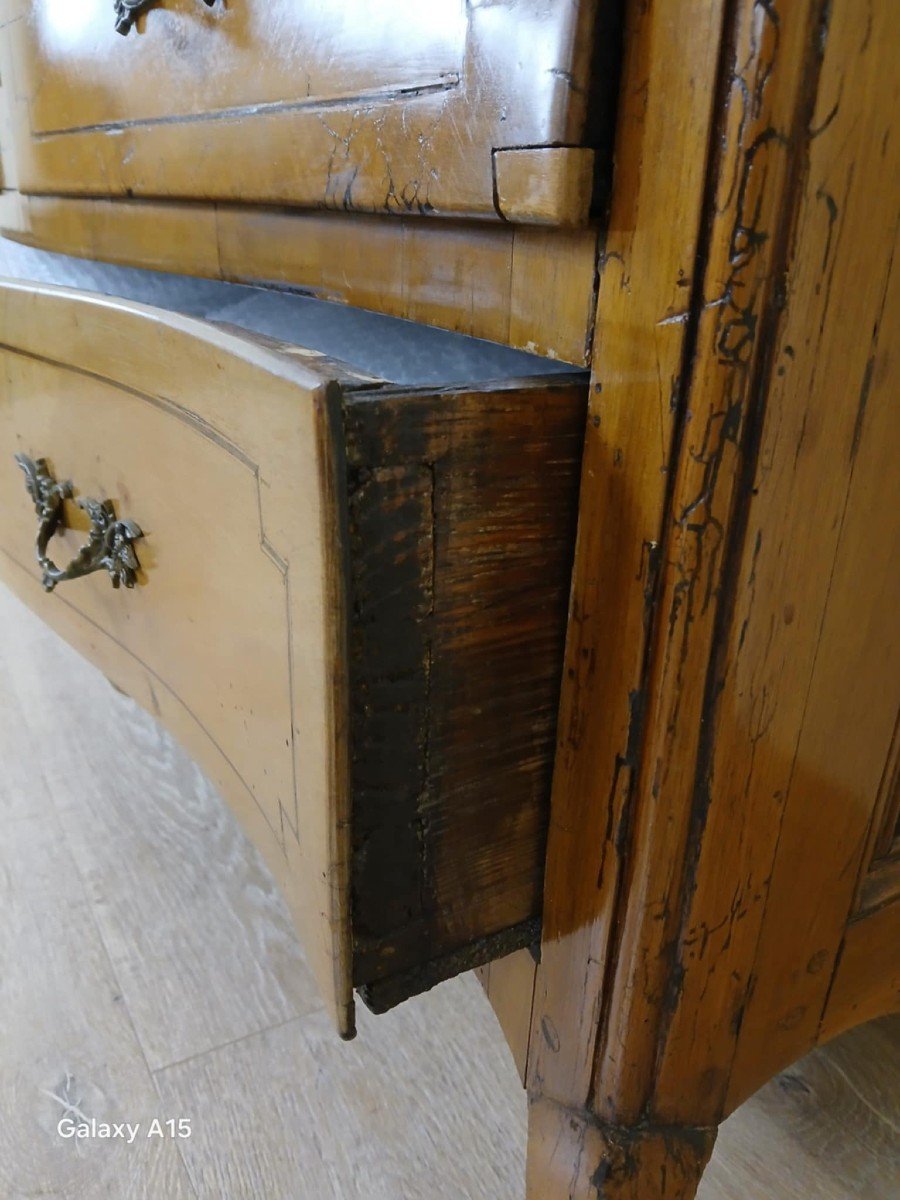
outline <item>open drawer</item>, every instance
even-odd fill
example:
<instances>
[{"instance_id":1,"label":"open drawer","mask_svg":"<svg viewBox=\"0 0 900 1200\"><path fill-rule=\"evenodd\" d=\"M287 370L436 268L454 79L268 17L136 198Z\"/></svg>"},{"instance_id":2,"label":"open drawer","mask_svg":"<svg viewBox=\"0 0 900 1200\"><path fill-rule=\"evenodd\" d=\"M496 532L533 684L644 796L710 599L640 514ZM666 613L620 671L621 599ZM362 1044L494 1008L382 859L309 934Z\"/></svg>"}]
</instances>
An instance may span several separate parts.
<instances>
[{"instance_id":1,"label":"open drawer","mask_svg":"<svg viewBox=\"0 0 900 1200\"><path fill-rule=\"evenodd\" d=\"M591 196L596 105L588 104L595 1L466 3L461 0L345 0L327 4L312 0L0 0L0 68L11 115L18 187L24 192L98 196L173 197L323 207L341 210L487 217L550 224L586 222Z\"/></svg>"},{"instance_id":2,"label":"open drawer","mask_svg":"<svg viewBox=\"0 0 900 1200\"><path fill-rule=\"evenodd\" d=\"M529 367L528 357L447 334L294 297L109 268L118 282L144 279L153 301L221 315L227 326L167 309L24 280L0 283L0 574L29 605L174 732L209 773L267 859L291 906L314 972L344 1034L353 1031L352 988L357 987L376 1010L534 938L540 913L544 843L586 399L585 376L561 371L497 381L498 363ZM372 376L372 358L392 354L406 377L400 347L425 335L428 375L472 374L471 383L396 385ZM238 322L310 332L305 349L234 325ZM319 348L341 338L365 370L336 363ZM43 564L35 562L35 536L44 520ZM32 265L56 259L30 251ZM103 268L85 266L95 286ZM471 342L461 362L454 345Z\"/></svg>"}]
</instances>

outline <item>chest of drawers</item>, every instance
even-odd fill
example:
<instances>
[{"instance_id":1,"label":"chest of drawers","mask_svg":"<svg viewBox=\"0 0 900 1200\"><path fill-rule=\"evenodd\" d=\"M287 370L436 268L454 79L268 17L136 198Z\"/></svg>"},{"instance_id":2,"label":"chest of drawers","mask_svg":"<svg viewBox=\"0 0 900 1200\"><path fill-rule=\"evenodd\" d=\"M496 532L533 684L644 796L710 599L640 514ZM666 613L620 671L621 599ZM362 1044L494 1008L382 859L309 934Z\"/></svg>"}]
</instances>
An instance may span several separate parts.
<instances>
[{"instance_id":1,"label":"chest of drawers","mask_svg":"<svg viewBox=\"0 0 900 1200\"><path fill-rule=\"evenodd\" d=\"M280 879L338 1029L352 1033L354 989L379 1011L459 971L478 966L530 1093L528 1193L535 1200L691 1200L722 1120L766 1079L846 1026L899 1007L897 504L897 24L889 0L680 0L353 2L0 0L0 231L17 241L118 267L26 254L0 292L0 571L33 608L179 735L211 775Z\"/></svg>"}]
</instances>

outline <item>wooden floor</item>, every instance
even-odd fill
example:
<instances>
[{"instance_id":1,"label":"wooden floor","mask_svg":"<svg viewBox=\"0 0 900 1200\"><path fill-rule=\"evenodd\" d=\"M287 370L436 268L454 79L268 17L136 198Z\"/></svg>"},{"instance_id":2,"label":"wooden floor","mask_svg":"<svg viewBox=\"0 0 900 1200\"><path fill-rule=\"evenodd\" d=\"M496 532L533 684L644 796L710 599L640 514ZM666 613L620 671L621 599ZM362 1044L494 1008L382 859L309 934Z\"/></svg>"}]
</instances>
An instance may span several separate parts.
<instances>
[{"instance_id":1,"label":"wooden floor","mask_svg":"<svg viewBox=\"0 0 900 1200\"><path fill-rule=\"evenodd\" d=\"M266 872L201 774L157 726L0 588L0 1051L0 1199L136 1200L523 1200L525 1105L513 1065L480 989L471 976L456 980L382 1018L360 1013L360 1037L353 1044L340 1044L324 1018L285 912ZM892 1019L854 1031L771 1082L724 1126L700 1195L706 1200L896 1200L900 1193L900 1020ZM135 1141L63 1141L55 1129L65 1114L143 1125ZM176 1141L144 1136L152 1119L191 1119L191 1139Z\"/></svg>"}]
</instances>

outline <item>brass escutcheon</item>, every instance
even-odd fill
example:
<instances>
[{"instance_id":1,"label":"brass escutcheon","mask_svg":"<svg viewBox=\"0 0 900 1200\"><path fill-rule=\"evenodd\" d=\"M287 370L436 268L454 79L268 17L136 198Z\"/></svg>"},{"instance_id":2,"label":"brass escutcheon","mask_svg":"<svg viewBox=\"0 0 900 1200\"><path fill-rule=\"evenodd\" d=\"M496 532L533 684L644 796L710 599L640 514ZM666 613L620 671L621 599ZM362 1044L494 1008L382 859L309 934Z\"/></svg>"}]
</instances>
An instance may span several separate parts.
<instances>
[{"instance_id":1,"label":"brass escutcheon","mask_svg":"<svg viewBox=\"0 0 900 1200\"><path fill-rule=\"evenodd\" d=\"M75 501L86 513L90 521L89 539L66 568L60 568L52 561L47 552L50 539L64 523L63 501L74 497L72 481L60 482L54 479L44 458L33 460L23 454L15 454L16 461L25 474L27 490L33 501L40 522L36 539L36 553L44 589L51 593L60 582L81 577L103 569L109 573L114 588L135 586L139 564L132 543L143 536L141 529L133 520L117 520L112 502L82 498Z\"/></svg>"},{"instance_id":2,"label":"brass escutcheon","mask_svg":"<svg viewBox=\"0 0 900 1200\"><path fill-rule=\"evenodd\" d=\"M156 0L115 0L115 27L117 32L127 36L141 11L151 6ZM216 0L202 0L208 7L212 7Z\"/></svg>"}]
</instances>

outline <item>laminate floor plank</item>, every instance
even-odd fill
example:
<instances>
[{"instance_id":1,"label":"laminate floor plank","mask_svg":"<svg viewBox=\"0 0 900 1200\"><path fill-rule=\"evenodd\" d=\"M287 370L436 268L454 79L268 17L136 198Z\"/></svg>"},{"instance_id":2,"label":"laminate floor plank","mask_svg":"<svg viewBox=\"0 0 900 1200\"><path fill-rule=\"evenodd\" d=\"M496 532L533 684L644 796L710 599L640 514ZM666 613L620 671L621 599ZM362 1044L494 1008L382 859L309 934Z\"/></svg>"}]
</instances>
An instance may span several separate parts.
<instances>
[{"instance_id":1,"label":"laminate floor plank","mask_svg":"<svg viewBox=\"0 0 900 1200\"><path fill-rule=\"evenodd\" d=\"M900 1196L900 1017L891 1017L850 1031L834 1042L814 1051L767 1084L722 1125L713 1158L703 1179L697 1200L752 1200L771 1197L786 1200L890 1200Z\"/></svg>"},{"instance_id":2,"label":"laminate floor plank","mask_svg":"<svg viewBox=\"0 0 900 1200\"><path fill-rule=\"evenodd\" d=\"M520 1200L524 1195L525 1099L508 1052L486 1018L470 976L437 988L425 1001L408 1004L380 1018L360 1013L359 1036L353 1043L339 1043L326 1015L321 1012L157 1073L168 1109L193 1113L199 1134L182 1148L199 1200L252 1200L260 1196L272 1200L422 1200Z\"/></svg>"},{"instance_id":3,"label":"laminate floor plank","mask_svg":"<svg viewBox=\"0 0 900 1200\"><path fill-rule=\"evenodd\" d=\"M166 1118L86 897L44 784L29 771L28 812L22 812L21 762L33 762L38 749L12 721L0 724L0 761L11 768L0 776L0 911L0 1049L0 1196L7 1200L57 1196L66 1200L143 1200L147 1197L188 1200L195 1196L175 1141L147 1137L154 1118ZM63 1138L57 1130L61 1118L79 1120L82 1116L104 1122L129 1122L142 1127L130 1146L123 1140L94 1141Z\"/></svg>"},{"instance_id":4,"label":"laminate floor plank","mask_svg":"<svg viewBox=\"0 0 900 1200\"><path fill-rule=\"evenodd\" d=\"M360 1012L360 1037L350 1045L338 1041L317 1001L283 904L262 864L214 791L166 734L0 587L0 904L0 1200L420 1200L522 1200L526 1106L514 1064L479 985L469 976L450 982L380 1018ZM701 1200L896 1200L900 1187L900 1017L855 1029L772 1080L724 1124L700 1193ZM59 1138L55 1125L66 1102L102 1119L190 1118L190 1140L70 1143Z\"/></svg>"},{"instance_id":5,"label":"laminate floor plank","mask_svg":"<svg viewBox=\"0 0 900 1200\"><path fill-rule=\"evenodd\" d=\"M40 755L31 759L48 783L150 1067L156 1068L316 1009L321 1004L284 906L268 871L202 773L146 712L111 688L106 679L17 604L19 637L0 657L7 690L19 712L28 714L30 732L40 745ZM4 591L0 619L5 624L11 599Z\"/></svg>"}]
</instances>

